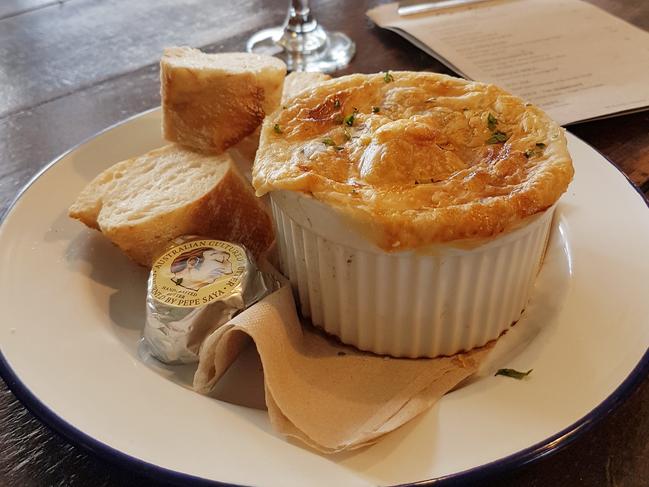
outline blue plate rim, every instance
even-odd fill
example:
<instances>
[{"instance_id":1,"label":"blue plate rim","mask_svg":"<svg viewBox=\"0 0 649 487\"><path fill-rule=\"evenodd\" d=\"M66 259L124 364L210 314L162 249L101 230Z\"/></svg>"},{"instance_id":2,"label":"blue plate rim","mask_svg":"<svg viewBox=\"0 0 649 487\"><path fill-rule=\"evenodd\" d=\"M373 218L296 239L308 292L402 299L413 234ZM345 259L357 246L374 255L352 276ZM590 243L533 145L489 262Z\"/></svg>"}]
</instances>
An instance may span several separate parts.
<instances>
[{"instance_id":1,"label":"blue plate rim","mask_svg":"<svg viewBox=\"0 0 649 487\"><path fill-rule=\"evenodd\" d=\"M611 394L592 410L574 423L555 434L529 447L494 461L442 477L395 485L394 487L446 486L460 482L473 482L485 479L506 470L513 470L553 454L563 449L623 403L649 374L649 348L634 368L625 379ZM86 434L57 415L42 402L18 377L11 367L0 349L0 376L20 402L43 423L71 443L109 462L134 471L152 479L180 485L247 487L240 484L224 483L165 468L145 461L124 453ZM125 119L104 129L85 139L57 157L35 174L30 180L17 194L0 218L0 227L20 199L33 183L61 160L95 138L119 126L159 110L158 106ZM599 154L620 173L638 194L649 210L649 201L638 187L607 157L571 132L572 136L585 143Z\"/></svg>"}]
</instances>

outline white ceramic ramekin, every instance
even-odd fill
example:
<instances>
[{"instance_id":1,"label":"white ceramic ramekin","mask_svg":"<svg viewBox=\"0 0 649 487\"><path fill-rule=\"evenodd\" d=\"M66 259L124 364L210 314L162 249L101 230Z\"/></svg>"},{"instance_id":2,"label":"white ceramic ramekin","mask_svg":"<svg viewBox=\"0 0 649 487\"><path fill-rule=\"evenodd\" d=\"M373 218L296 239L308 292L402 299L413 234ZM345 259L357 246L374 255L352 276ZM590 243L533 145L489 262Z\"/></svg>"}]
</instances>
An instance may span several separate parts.
<instances>
[{"instance_id":1,"label":"white ceramic ramekin","mask_svg":"<svg viewBox=\"0 0 649 487\"><path fill-rule=\"evenodd\" d=\"M464 250L445 245L435 247L433 252L412 252L388 253L375 246L347 220L329 207L308 196L288 191L271 192L271 204L276 224L281 269L290 280L298 297L302 314L327 332L362 350L399 357L429 357L449 355L483 345L497 337L518 320L527 302L546 249L554 207L532 218L523 226L474 249Z\"/></svg>"}]
</instances>

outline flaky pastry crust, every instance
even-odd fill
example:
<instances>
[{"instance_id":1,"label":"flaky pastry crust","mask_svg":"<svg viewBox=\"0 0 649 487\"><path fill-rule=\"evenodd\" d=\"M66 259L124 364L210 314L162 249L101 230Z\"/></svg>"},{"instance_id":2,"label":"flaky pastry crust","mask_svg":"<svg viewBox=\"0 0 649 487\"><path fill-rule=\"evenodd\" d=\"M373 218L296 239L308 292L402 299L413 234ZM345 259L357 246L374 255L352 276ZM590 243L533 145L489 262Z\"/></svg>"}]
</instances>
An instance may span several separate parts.
<instances>
[{"instance_id":1,"label":"flaky pastry crust","mask_svg":"<svg viewBox=\"0 0 649 487\"><path fill-rule=\"evenodd\" d=\"M355 74L327 81L291 99L264 121L253 173L253 183L259 195L278 190L290 190L310 195L349 216L362 227L370 229L376 244L388 251L414 249L434 244L494 237L519 226L528 218L551 207L566 190L573 176L573 169L563 130L540 109L492 85L468 81L434 73L394 72L368 75Z\"/></svg>"}]
</instances>

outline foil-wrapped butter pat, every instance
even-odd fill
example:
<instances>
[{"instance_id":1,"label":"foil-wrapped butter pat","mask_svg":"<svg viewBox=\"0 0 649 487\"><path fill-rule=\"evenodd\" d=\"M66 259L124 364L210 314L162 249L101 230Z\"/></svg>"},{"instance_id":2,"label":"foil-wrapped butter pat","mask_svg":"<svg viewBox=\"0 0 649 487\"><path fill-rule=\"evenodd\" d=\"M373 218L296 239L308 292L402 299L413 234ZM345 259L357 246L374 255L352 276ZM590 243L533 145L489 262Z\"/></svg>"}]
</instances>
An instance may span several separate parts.
<instances>
[{"instance_id":1,"label":"foil-wrapped butter pat","mask_svg":"<svg viewBox=\"0 0 649 487\"><path fill-rule=\"evenodd\" d=\"M239 313L279 287L279 283L269 274L259 270L253 258L245 248L238 244L193 236L184 236L174 240L152 266L148 281L144 341L154 357L168 364L197 362L199 349L204 339L213 331Z\"/></svg>"}]
</instances>

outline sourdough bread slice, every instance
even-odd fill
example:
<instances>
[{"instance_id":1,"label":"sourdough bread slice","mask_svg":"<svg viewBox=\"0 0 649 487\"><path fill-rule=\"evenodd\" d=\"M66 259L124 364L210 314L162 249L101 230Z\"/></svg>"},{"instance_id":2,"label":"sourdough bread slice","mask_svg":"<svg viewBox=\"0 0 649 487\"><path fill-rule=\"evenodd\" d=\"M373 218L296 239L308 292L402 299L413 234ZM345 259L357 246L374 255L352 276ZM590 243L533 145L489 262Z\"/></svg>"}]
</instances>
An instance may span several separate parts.
<instances>
[{"instance_id":1,"label":"sourdough bread slice","mask_svg":"<svg viewBox=\"0 0 649 487\"><path fill-rule=\"evenodd\" d=\"M274 238L271 219L248 182L241 176L229 154L211 156L195 152L173 144L149 152L141 156L120 162L101 173L83 190L69 210L69 215L90 227L98 229L137 263L149 266L169 242L177 236L191 234L242 243L257 257L271 245Z\"/></svg>"},{"instance_id":2,"label":"sourdough bread slice","mask_svg":"<svg viewBox=\"0 0 649 487\"><path fill-rule=\"evenodd\" d=\"M219 153L236 144L259 126L266 115L271 113L279 106L286 69L282 61L274 57L244 53L231 53L209 54L187 47L166 48L161 59L161 86L163 135L167 140L210 153Z\"/></svg>"}]
</instances>

